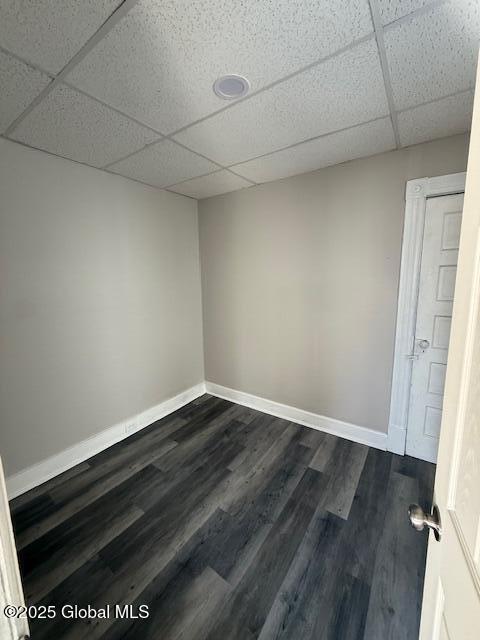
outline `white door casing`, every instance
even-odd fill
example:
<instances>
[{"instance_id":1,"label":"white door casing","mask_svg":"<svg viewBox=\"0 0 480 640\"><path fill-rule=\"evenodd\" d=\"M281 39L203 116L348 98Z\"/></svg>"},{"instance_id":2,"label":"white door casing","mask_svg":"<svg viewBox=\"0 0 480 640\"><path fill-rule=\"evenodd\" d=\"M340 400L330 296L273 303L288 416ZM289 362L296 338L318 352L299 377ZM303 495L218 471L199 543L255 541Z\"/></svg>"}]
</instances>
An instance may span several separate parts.
<instances>
[{"instance_id":1,"label":"white door casing","mask_svg":"<svg viewBox=\"0 0 480 640\"><path fill-rule=\"evenodd\" d=\"M430 198L447 195L463 193L465 188L465 172L431 178L424 178L408 181L406 187L406 203L402 249L396 330L387 448L390 451L401 455L405 455L412 369L412 361L410 357L414 351L414 344L416 329L416 316L423 243L424 226L427 203Z\"/></svg>"},{"instance_id":2,"label":"white door casing","mask_svg":"<svg viewBox=\"0 0 480 640\"><path fill-rule=\"evenodd\" d=\"M431 462L436 462L437 457L448 350L460 235L463 200L463 194L428 198L426 205L416 319L416 325L412 359L412 371L407 429L406 454Z\"/></svg>"},{"instance_id":3,"label":"white door casing","mask_svg":"<svg viewBox=\"0 0 480 640\"><path fill-rule=\"evenodd\" d=\"M448 362L447 368L435 488L435 498L442 518L443 538L438 544L430 534L420 634L420 640L478 640L480 633L480 178L480 96L478 90L475 99L460 243Z\"/></svg>"},{"instance_id":4,"label":"white door casing","mask_svg":"<svg viewBox=\"0 0 480 640\"><path fill-rule=\"evenodd\" d=\"M9 605L20 606L24 605L24 599L12 527L2 464L0 458L0 639L5 640L18 640L29 636L28 622L26 618L9 618L4 615L5 606Z\"/></svg>"}]
</instances>

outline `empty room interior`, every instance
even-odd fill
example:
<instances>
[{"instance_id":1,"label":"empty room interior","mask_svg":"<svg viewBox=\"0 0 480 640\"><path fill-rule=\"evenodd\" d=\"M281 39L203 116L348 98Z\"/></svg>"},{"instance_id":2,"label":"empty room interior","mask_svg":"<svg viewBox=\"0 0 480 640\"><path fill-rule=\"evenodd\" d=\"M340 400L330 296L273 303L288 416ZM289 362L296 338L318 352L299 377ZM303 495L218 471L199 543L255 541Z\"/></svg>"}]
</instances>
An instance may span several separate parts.
<instances>
[{"instance_id":1,"label":"empty room interior","mask_svg":"<svg viewBox=\"0 0 480 640\"><path fill-rule=\"evenodd\" d=\"M11 640L479 640L480 617L480 97L474 99L480 34L480 1L465 0L0 0L0 639Z\"/></svg>"}]
</instances>

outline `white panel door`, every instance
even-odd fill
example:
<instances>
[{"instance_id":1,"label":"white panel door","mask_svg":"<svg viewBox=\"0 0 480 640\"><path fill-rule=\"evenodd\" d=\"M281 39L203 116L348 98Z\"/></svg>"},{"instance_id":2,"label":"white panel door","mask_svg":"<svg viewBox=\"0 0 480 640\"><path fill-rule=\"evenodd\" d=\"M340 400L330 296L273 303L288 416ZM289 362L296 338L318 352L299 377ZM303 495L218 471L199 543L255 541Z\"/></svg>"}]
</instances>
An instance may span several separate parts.
<instances>
[{"instance_id":1,"label":"white panel door","mask_svg":"<svg viewBox=\"0 0 480 640\"><path fill-rule=\"evenodd\" d=\"M478 82L470 144L456 285L452 322L435 487L435 496L442 522L443 535L438 543L431 534L429 541L420 634L421 640L478 640L480 636L480 178L480 96Z\"/></svg>"},{"instance_id":2,"label":"white panel door","mask_svg":"<svg viewBox=\"0 0 480 640\"><path fill-rule=\"evenodd\" d=\"M1 640L20 640L28 637L29 633L28 622L26 618L9 617L5 615L5 609L8 605L18 607L24 605L24 600L19 571L16 551L11 523L9 508L1 459L0 460L0 636Z\"/></svg>"},{"instance_id":3,"label":"white panel door","mask_svg":"<svg viewBox=\"0 0 480 640\"><path fill-rule=\"evenodd\" d=\"M437 458L450 331L455 286L463 202L463 194L428 198L426 208L421 268L417 309L417 313L406 445L406 454L435 463Z\"/></svg>"}]
</instances>

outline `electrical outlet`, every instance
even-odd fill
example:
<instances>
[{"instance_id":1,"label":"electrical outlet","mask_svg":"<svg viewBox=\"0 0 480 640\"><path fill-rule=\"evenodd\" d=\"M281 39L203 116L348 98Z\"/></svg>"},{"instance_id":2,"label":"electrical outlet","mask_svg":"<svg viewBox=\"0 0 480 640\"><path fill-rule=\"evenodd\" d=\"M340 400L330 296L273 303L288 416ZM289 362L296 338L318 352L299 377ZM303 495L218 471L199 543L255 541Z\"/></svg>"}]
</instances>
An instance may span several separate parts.
<instances>
[{"instance_id":1,"label":"electrical outlet","mask_svg":"<svg viewBox=\"0 0 480 640\"><path fill-rule=\"evenodd\" d=\"M130 434L136 431L137 429L137 424L135 423L125 424L125 432L126 434Z\"/></svg>"}]
</instances>

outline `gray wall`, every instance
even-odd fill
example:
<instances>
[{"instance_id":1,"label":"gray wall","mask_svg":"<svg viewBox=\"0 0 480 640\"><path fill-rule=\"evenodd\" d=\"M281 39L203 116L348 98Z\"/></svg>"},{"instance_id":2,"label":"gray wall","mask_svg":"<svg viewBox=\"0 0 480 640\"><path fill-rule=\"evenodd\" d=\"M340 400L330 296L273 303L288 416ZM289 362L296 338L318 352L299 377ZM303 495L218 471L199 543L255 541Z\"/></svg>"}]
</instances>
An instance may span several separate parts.
<instances>
[{"instance_id":1,"label":"gray wall","mask_svg":"<svg viewBox=\"0 0 480 640\"><path fill-rule=\"evenodd\" d=\"M196 201L154 189L0 139L0 449L8 476L154 405L203 380L201 302Z\"/></svg>"},{"instance_id":2,"label":"gray wall","mask_svg":"<svg viewBox=\"0 0 480 640\"><path fill-rule=\"evenodd\" d=\"M388 421L403 220L405 183L410 179L465 171L468 141L466 136L456 136L398 151L391 152L217 197L199 202L206 380L334 418L386 432Z\"/></svg>"},{"instance_id":3,"label":"gray wall","mask_svg":"<svg viewBox=\"0 0 480 640\"><path fill-rule=\"evenodd\" d=\"M203 380L202 323L196 202L183 197L159 191L0 139L0 450L8 476L38 462ZM205 362L207 380L322 414L384 431L387 423L406 179L465 170L468 138L458 136L345 164L200 202Z\"/></svg>"}]
</instances>

